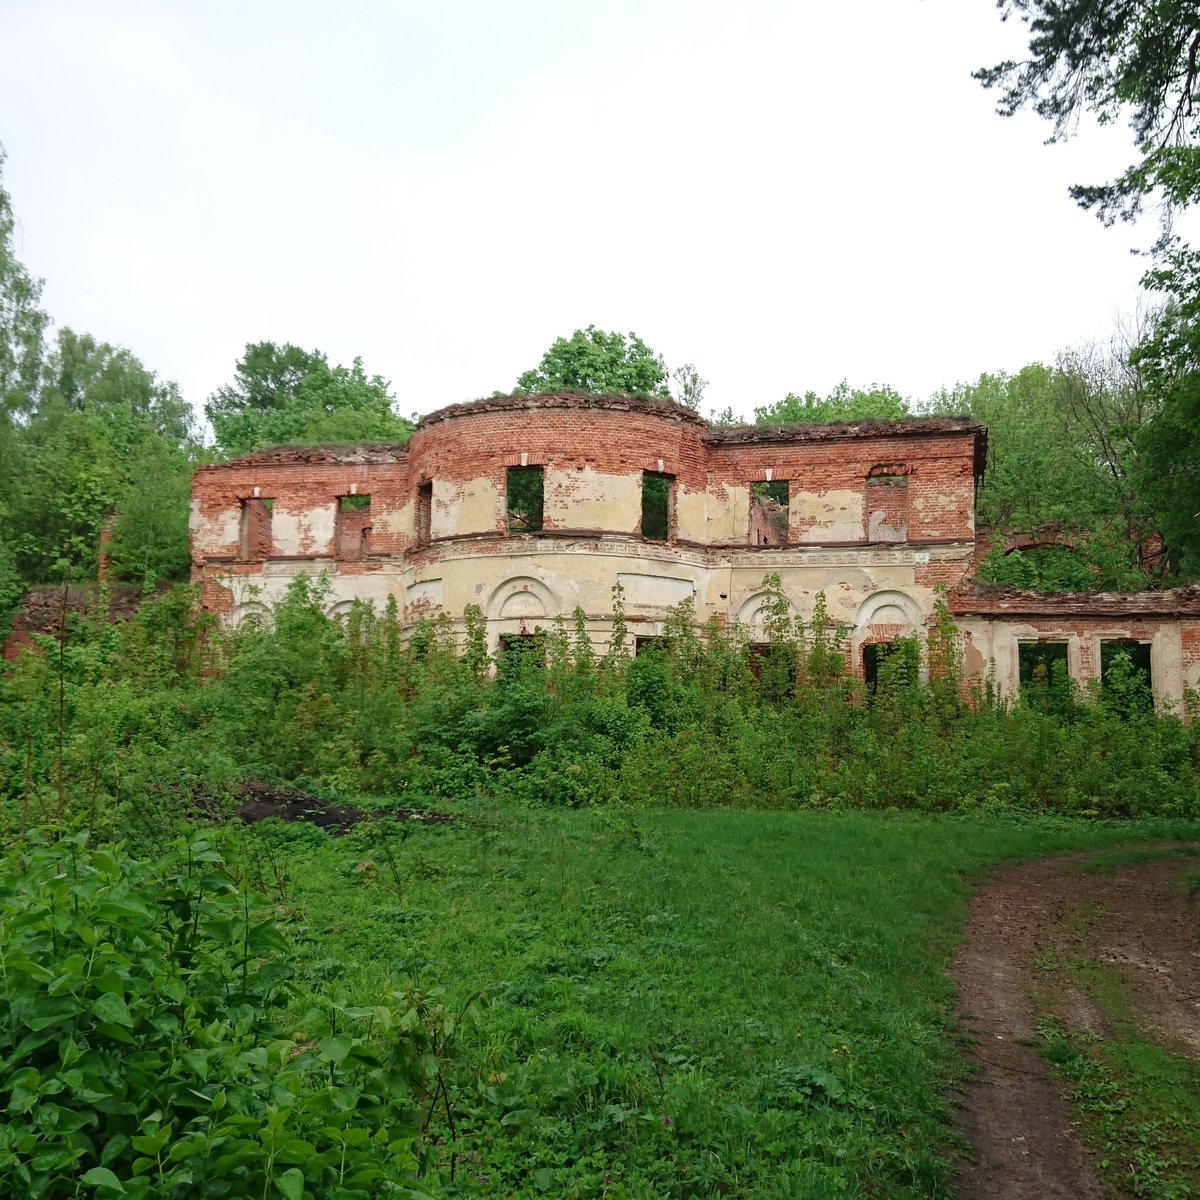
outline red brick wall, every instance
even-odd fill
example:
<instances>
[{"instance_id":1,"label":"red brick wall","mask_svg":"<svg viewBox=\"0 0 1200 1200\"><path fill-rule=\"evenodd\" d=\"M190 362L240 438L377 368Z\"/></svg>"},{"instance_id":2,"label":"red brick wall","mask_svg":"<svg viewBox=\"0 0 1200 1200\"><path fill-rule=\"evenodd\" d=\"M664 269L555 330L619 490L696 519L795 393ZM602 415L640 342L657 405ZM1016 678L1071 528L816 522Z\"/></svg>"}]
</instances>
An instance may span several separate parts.
<instances>
[{"instance_id":1,"label":"red brick wall","mask_svg":"<svg viewBox=\"0 0 1200 1200\"><path fill-rule=\"evenodd\" d=\"M1182 651L1182 662L1185 672L1190 668L1200 667L1200 620L1193 620L1183 622L1181 629Z\"/></svg>"},{"instance_id":2,"label":"red brick wall","mask_svg":"<svg viewBox=\"0 0 1200 1200\"><path fill-rule=\"evenodd\" d=\"M487 479L502 497L508 466L527 464L560 469L587 467L604 474L640 475L641 471L661 471L675 477L676 491L721 493L767 477L791 480L793 497L800 492L853 491L866 498L871 471L905 473L906 526L909 541L961 541L973 538L974 430L910 434L891 426L805 440L803 435L726 442L710 434L703 420L674 406L570 398L486 401L429 418L404 451L358 455L366 461L332 461L338 453L302 449L275 451L198 471L194 491L201 519L235 511L257 495L277 500L276 516L324 507L334 514L340 497L356 492L371 495L371 555L404 554L413 541L411 512L403 521L398 514L413 501L418 483L435 478L441 496L465 493L473 480ZM244 558L235 535L222 544L201 547L205 557L235 561ZM310 556L337 556L339 540L335 524L329 542L305 541L299 551ZM503 533L507 518L502 503L496 505L495 530ZM266 556L262 548L250 558Z\"/></svg>"},{"instance_id":3,"label":"red brick wall","mask_svg":"<svg viewBox=\"0 0 1200 1200\"><path fill-rule=\"evenodd\" d=\"M524 465L563 470L582 466L604 474L640 475L644 470L674 475L676 487L702 492L707 484L706 457L702 441L703 425L694 420L671 419L653 408L645 411L580 406L531 411L505 408L469 410L419 429L409 445L414 483L432 477L442 486L464 490L476 479L487 479L503 496L507 467ZM507 519L501 504L497 506L495 529L502 533ZM546 529L553 528L553 518L548 504ZM547 470L547 500L554 486Z\"/></svg>"},{"instance_id":4,"label":"red brick wall","mask_svg":"<svg viewBox=\"0 0 1200 1200\"><path fill-rule=\"evenodd\" d=\"M862 495L867 512L867 479L881 465L896 473L907 471L908 541L971 541L974 535L974 434L965 432L912 435L864 431L835 439L717 443L708 450L712 490L764 479L769 468L774 479L791 479L793 496L798 492L852 491ZM866 540L865 522L861 540Z\"/></svg>"}]
</instances>

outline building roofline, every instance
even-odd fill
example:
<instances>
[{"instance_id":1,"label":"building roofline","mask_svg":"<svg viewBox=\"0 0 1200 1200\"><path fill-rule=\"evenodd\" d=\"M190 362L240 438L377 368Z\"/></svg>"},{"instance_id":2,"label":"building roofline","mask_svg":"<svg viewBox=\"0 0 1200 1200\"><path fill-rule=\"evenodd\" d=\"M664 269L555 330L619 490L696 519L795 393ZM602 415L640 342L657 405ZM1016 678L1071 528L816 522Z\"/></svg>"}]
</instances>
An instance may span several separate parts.
<instances>
[{"instance_id":1,"label":"building roofline","mask_svg":"<svg viewBox=\"0 0 1200 1200\"><path fill-rule=\"evenodd\" d=\"M346 465L374 464L402 461L408 456L407 443L341 443L312 445L304 444L288 444L269 447L230 459L202 466L197 469L196 474L223 469L232 466L304 465L309 464Z\"/></svg>"},{"instance_id":2,"label":"building roofline","mask_svg":"<svg viewBox=\"0 0 1200 1200\"><path fill-rule=\"evenodd\" d=\"M1028 590L984 584L976 581L951 591L948 597L948 606L952 615L1000 618L1028 617L1083 618L1132 617L1160 618L1200 616L1200 585L1191 585L1168 590L1131 593L1098 592L1066 593L1040 593Z\"/></svg>"},{"instance_id":3,"label":"building roofline","mask_svg":"<svg viewBox=\"0 0 1200 1200\"><path fill-rule=\"evenodd\" d=\"M696 412L665 397L643 397L620 393L599 394L565 391L541 394L496 396L449 405L421 417L416 424L418 431L451 419L483 413L559 409L591 409L624 412L644 412L702 427L708 426L706 420Z\"/></svg>"}]
</instances>

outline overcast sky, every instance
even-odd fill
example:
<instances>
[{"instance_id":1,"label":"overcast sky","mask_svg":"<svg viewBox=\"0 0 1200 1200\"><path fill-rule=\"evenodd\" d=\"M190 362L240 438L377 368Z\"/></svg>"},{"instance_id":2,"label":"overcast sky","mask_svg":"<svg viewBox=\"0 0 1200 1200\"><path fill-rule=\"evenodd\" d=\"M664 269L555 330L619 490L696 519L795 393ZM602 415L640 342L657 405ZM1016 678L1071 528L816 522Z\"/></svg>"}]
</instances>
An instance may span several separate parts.
<instances>
[{"instance_id":1,"label":"overcast sky","mask_svg":"<svg viewBox=\"0 0 1200 1200\"><path fill-rule=\"evenodd\" d=\"M1107 180L1133 159L1127 129L1090 130L1068 145L1044 146L1049 127L1028 114L1004 121L970 72L1025 48L1020 24L1001 25L993 0L738 0L342 0L0 0L0 131L21 259L45 281L44 304L56 321L128 347L197 405L230 376L245 343L269 338L317 349L391 379L402 412L420 412L510 387L556 337L588 324L638 333L673 366L692 361L709 381L705 407L744 413L796 391L885 382L916 400L985 371L1010 370L1111 331L1117 313L1133 309L1145 263L1128 252L1153 241L1154 226L1106 229L1067 198L1069 183Z\"/></svg>"}]
</instances>

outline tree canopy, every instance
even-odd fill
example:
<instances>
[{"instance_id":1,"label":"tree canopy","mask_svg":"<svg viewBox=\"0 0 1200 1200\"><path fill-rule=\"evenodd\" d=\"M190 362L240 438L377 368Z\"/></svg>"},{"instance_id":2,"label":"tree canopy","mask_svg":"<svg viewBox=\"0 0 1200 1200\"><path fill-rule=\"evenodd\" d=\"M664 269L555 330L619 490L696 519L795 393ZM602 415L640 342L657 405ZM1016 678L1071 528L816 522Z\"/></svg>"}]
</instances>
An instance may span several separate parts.
<instances>
[{"instance_id":1,"label":"tree canopy","mask_svg":"<svg viewBox=\"0 0 1200 1200\"><path fill-rule=\"evenodd\" d=\"M1151 391L1160 399L1160 409L1138 434L1140 457L1137 481L1146 499L1161 515L1162 531L1178 572L1189 578L1200 578L1200 253L1179 247L1148 281L1172 297L1154 330L1135 351L1135 361Z\"/></svg>"},{"instance_id":2,"label":"tree canopy","mask_svg":"<svg viewBox=\"0 0 1200 1200\"><path fill-rule=\"evenodd\" d=\"M1052 124L1051 142L1071 136L1082 113L1092 112L1103 124L1127 117L1139 158L1115 179L1103 184L1075 184L1070 193L1084 208L1094 209L1106 223L1137 216L1146 198L1154 194L1169 207L1186 207L1200 198L1200 151L1196 145L1200 131L1200 78L1200 11L1192 0L997 0L1003 20L1017 15L1030 28L1029 57L1020 63L1010 59L975 73L985 87L1001 89L999 112L1008 116L1027 106Z\"/></svg>"},{"instance_id":3,"label":"tree canopy","mask_svg":"<svg viewBox=\"0 0 1200 1200\"><path fill-rule=\"evenodd\" d=\"M1128 359L1141 376L1149 404L1142 409L1143 422L1117 421L1116 440L1135 452L1125 456L1136 469L1124 477L1133 480L1143 505L1154 510L1164 542L1160 558L1176 572L1191 575L1200 570L1200 537L1196 534L1200 500L1200 337L1200 256L1172 234L1171 215L1200 201L1200 8L1194 0L997 0L1003 19L1017 14L1030 28L1029 58L1022 62L1006 61L976 73L985 87L1002 89L999 111L1008 116L1027 106L1053 124L1052 141L1072 135L1082 114L1093 113L1103 124L1127 117L1139 158L1108 183L1075 185L1070 192L1076 201L1108 222L1136 217L1150 197L1161 204L1162 228L1154 249L1158 260L1142 282L1165 297L1165 310Z\"/></svg>"},{"instance_id":4,"label":"tree canopy","mask_svg":"<svg viewBox=\"0 0 1200 1200\"><path fill-rule=\"evenodd\" d=\"M517 395L528 395L566 391L598 394L617 393L648 397L668 397L667 370L663 360L635 333L607 332L591 324L584 330L575 330L570 338L558 337L543 356L537 368L526 371L518 379L514 390ZM696 381L692 381L690 390L683 393L695 397L697 403ZM698 389L703 391L703 380Z\"/></svg>"},{"instance_id":5,"label":"tree canopy","mask_svg":"<svg viewBox=\"0 0 1200 1200\"><path fill-rule=\"evenodd\" d=\"M910 415L909 403L895 390L885 385L873 385L867 389L852 388L847 381L842 380L828 396L822 398L811 390L800 396L790 393L782 400L772 405L754 408L756 424L820 424L868 419L887 419L900 418Z\"/></svg>"},{"instance_id":6,"label":"tree canopy","mask_svg":"<svg viewBox=\"0 0 1200 1200\"><path fill-rule=\"evenodd\" d=\"M935 413L969 415L988 429L988 459L976 506L977 525L983 535L996 534L992 552L979 567L980 576L992 582L1052 591L1133 590L1160 581L1163 569L1156 521L1138 486L1140 471L1136 440L1137 424L1149 407L1139 377L1119 347L1086 348L1061 355L1055 367L1033 363L1015 374L993 373L935 396L930 405ZM1012 549L1009 540L1031 543L1026 549Z\"/></svg>"},{"instance_id":7,"label":"tree canopy","mask_svg":"<svg viewBox=\"0 0 1200 1200\"><path fill-rule=\"evenodd\" d=\"M18 261L13 244L14 219L10 199L0 180L0 624L6 618L28 583L89 576L97 569L102 531L110 534L109 559L116 576L153 586L161 581L185 578L188 569L187 504L191 475L200 457L191 410L173 383L162 381L130 351L63 327L49 340L50 318L41 308L41 283Z\"/></svg>"},{"instance_id":8,"label":"tree canopy","mask_svg":"<svg viewBox=\"0 0 1200 1200\"><path fill-rule=\"evenodd\" d=\"M356 358L352 367L330 366L324 353L269 342L248 344L235 369L235 382L218 389L204 406L221 453L232 458L274 444L367 441L405 442L412 432L412 423L397 414L389 383L379 376L366 376L361 359Z\"/></svg>"}]
</instances>

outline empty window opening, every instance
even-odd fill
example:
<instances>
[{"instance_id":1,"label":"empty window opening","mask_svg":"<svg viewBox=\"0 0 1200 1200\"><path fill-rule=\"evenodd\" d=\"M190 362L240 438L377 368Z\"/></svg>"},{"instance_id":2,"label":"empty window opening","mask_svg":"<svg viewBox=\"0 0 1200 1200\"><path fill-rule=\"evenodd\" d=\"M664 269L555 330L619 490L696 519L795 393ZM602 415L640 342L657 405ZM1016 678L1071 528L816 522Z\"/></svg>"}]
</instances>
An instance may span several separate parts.
<instances>
[{"instance_id":1,"label":"empty window opening","mask_svg":"<svg viewBox=\"0 0 1200 1200\"><path fill-rule=\"evenodd\" d=\"M273 498L248 498L241 501L239 536L239 557L244 561L261 561L270 557L272 549L272 524Z\"/></svg>"},{"instance_id":2,"label":"empty window opening","mask_svg":"<svg viewBox=\"0 0 1200 1200\"><path fill-rule=\"evenodd\" d=\"M336 552L339 559L350 561L360 561L367 558L369 551L369 536L371 532L371 495L345 495L338 498L338 507L336 517Z\"/></svg>"},{"instance_id":3,"label":"empty window opening","mask_svg":"<svg viewBox=\"0 0 1200 1200\"><path fill-rule=\"evenodd\" d=\"M774 480L769 482L761 481L751 484L750 513L750 545L787 545L789 537L790 480Z\"/></svg>"},{"instance_id":4,"label":"empty window opening","mask_svg":"<svg viewBox=\"0 0 1200 1200\"><path fill-rule=\"evenodd\" d=\"M1024 685L1041 679L1048 680L1057 673L1064 675L1068 675L1068 647L1066 642L1056 641L1028 641L1019 643L1018 656L1020 683Z\"/></svg>"},{"instance_id":5,"label":"empty window opening","mask_svg":"<svg viewBox=\"0 0 1200 1200\"><path fill-rule=\"evenodd\" d=\"M1101 686L1106 699L1125 712L1153 707L1153 681L1150 644L1131 639L1102 640L1100 648L1101 672Z\"/></svg>"},{"instance_id":6,"label":"empty window opening","mask_svg":"<svg viewBox=\"0 0 1200 1200\"><path fill-rule=\"evenodd\" d=\"M874 696L882 682L910 686L919 682L920 654L914 638L907 638L900 641L868 643L862 647L863 678L869 696Z\"/></svg>"},{"instance_id":7,"label":"empty window opening","mask_svg":"<svg viewBox=\"0 0 1200 1200\"><path fill-rule=\"evenodd\" d=\"M508 467L507 472L507 528L510 533L525 533L541 531L543 526L544 488L544 468L540 466Z\"/></svg>"},{"instance_id":8,"label":"empty window opening","mask_svg":"<svg viewBox=\"0 0 1200 1200\"><path fill-rule=\"evenodd\" d=\"M874 693L878 687L880 668L894 650L892 643L870 643L862 647L864 681L869 693Z\"/></svg>"},{"instance_id":9,"label":"empty window opening","mask_svg":"<svg viewBox=\"0 0 1200 1200\"><path fill-rule=\"evenodd\" d=\"M906 541L908 536L908 468L901 464L873 467L867 479L866 495L868 520L867 527L868 540L872 542L892 543Z\"/></svg>"},{"instance_id":10,"label":"empty window opening","mask_svg":"<svg viewBox=\"0 0 1200 1200\"><path fill-rule=\"evenodd\" d=\"M544 666L546 657L546 638L542 631L531 633L500 634L499 639L499 664L501 675L507 674L517 670L524 664Z\"/></svg>"},{"instance_id":11,"label":"empty window opening","mask_svg":"<svg viewBox=\"0 0 1200 1200\"><path fill-rule=\"evenodd\" d=\"M761 683L789 688L795 685L796 673L796 653L794 647L779 643L751 643L748 649L748 664L751 675Z\"/></svg>"},{"instance_id":12,"label":"empty window opening","mask_svg":"<svg viewBox=\"0 0 1200 1200\"><path fill-rule=\"evenodd\" d=\"M669 541L672 534L674 476L644 470L642 480L642 505L640 531L643 538L656 541Z\"/></svg>"},{"instance_id":13,"label":"empty window opening","mask_svg":"<svg viewBox=\"0 0 1200 1200\"><path fill-rule=\"evenodd\" d=\"M432 533L432 518L433 482L430 480L418 485L416 497L415 532L417 544L422 545L429 543Z\"/></svg>"},{"instance_id":14,"label":"empty window opening","mask_svg":"<svg viewBox=\"0 0 1200 1200\"><path fill-rule=\"evenodd\" d=\"M1067 643L1060 641L1032 641L1018 643L1018 663L1021 692L1036 705L1049 711L1060 711L1068 707L1071 701L1071 692Z\"/></svg>"},{"instance_id":15,"label":"empty window opening","mask_svg":"<svg viewBox=\"0 0 1200 1200\"><path fill-rule=\"evenodd\" d=\"M670 641L668 637L660 635L648 635L635 637L635 656L640 656L644 654L659 654L664 655L669 653Z\"/></svg>"}]
</instances>

